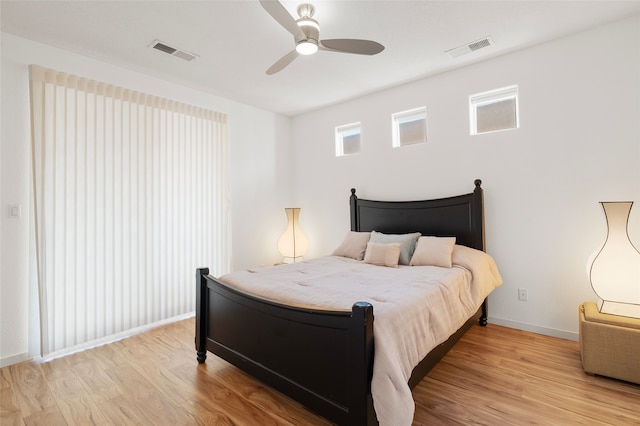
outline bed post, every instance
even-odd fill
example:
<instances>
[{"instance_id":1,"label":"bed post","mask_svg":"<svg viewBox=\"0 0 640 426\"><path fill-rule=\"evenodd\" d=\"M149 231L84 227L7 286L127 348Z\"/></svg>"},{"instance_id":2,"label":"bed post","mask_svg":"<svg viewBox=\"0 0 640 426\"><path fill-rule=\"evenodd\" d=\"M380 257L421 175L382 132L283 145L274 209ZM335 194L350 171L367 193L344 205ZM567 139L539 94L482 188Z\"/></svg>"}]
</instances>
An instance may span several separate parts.
<instances>
[{"instance_id":1,"label":"bed post","mask_svg":"<svg viewBox=\"0 0 640 426\"><path fill-rule=\"evenodd\" d=\"M356 302L352 308L352 324L350 332L349 383L349 424L356 425L372 425L377 424L371 393L371 379L373 372L374 346L373 331L373 306L366 302Z\"/></svg>"},{"instance_id":2,"label":"bed post","mask_svg":"<svg viewBox=\"0 0 640 426\"><path fill-rule=\"evenodd\" d=\"M357 204L356 188L351 188L350 205L350 213L351 227L351 231L358 231L359 229L358 221Z\"/></svg>"},{"instance_id":3,"label":"bed post","mask_svg":"<svg viewBox=\"0 0 640 426\"><path fill-rule=\"evenodd\" d=\"M473 197L472 227L480 232L473 233L477 236L478 241L474 241L475 248L486 252L486 247L484 227L484 222L483 191L481 187L482 182L480 178L474 181L475 187ZM481 314L479 318L479 325L483 326L487 326L488 308L488 298L485 298L481 307Z\"/></svg>"},{"instance_id":4,"label":"bed post","mask_svg":"<svg viewBox=\"0 0 640 426\"><path fill-rule=\"evenodd\" d=\"M481 187L482 182L480 178L474 181L475 187L473 197L471 217L472 221L472 227L475 240L473 243L474 248L479 250L486 251L485 245L484 226L483 190Z\"/></svg>"},{"instance_id":5,"label":"bed post","mask_svg":"<svg viewBox=\"0 0 640 426\"><path fill-rule=\"evenodd\" d=\"M195 339L195 343L197 354L197 361L201 364L205 362L207 354L206 341L208 329L207 324L207 318L206 314L208 306L208 297L209 295L207 283L205 276L209 274L209 268L201 268L196 270L196 292Z\"/></svg>"},{"instance_id":6,"label":"bed post","mask_svg":"<svg viewBox=\"0 0 640 426\"><path fill-rule=\"evenodd\" d=\"M481 309L482 309L481 314L479 318L479 325L484 326L488 325L487 324L488 310L488 298L485 298L482 304Z\"/></svg>"}]
</instances>

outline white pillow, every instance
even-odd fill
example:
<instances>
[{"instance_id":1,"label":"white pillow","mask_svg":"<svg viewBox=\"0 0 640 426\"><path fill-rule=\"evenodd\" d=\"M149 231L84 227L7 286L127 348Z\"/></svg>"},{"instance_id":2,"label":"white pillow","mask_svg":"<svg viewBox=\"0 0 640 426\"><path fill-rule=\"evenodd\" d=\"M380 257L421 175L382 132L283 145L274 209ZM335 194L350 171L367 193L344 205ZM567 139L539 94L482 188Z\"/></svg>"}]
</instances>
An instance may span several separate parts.
<instances>
[{"instance_id":1,"label":"white pillow","mask_svg":"<svg viewBox=\"0 0 640 426\"><path fill-rule=\"evenodd\" d=\"M438 266L448 268L452 268L452 254L456 238L454 237L444 237L422 236L417 241L415 250L410 262L410 266Z\"/></svg>"},{"instance_id":2,"label":"white pillow","mask_svg":"<svg viewBox=\"0 0 640 426\"><path fill-rule=\"evenodd\" d=\"M368 242L363 262L367 263L382 266L397 268L401 250L401 244L397 243L386 244L382 243Z\"/></svg>"},{"instance_id":3,"label":"white pillow","mask_svg":"<svg viewBox=\"0 0 640 426\"><path fill-rule=\"evenodd\" d=\"M399 264L404 265L408 265L415 249L416 240L420 237L421 233L399 234L386 234L374 231L372 231L371 234L370 242L385 243L401 243L401 251L399 260Z\"/></svg>"},{"instance_id":4,"label":"white pillow","mask_svg":"<svg viewBox=\"0 0 640 426\"><path fill-rule=\"evenodd\" d=\"M368 242L370 238L370 232L361 232L349 231L338 248L331 255L352 258L358 260L362 260L364 257Z\"/></svg>"}]
</instances>

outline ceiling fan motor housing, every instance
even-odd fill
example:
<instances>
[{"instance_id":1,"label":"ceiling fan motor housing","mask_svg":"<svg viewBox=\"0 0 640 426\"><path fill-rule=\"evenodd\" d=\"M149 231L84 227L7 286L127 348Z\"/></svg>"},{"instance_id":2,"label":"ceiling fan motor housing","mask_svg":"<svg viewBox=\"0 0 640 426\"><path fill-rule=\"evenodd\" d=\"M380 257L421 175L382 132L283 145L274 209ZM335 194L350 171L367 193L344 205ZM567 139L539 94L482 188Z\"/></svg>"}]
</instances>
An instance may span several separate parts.
<instances>
[{"instance_id":1,"label":"ceiling fan motor housing","mask_svg":"<svg viewBox=\"0 0 640 426\"><path fill-rule=\"evenodd\" d=\"M315 11L314 7L311 4L305 3L300 5L297 9L298 15L301 17L295 21L304 36L300 35L295 37L297 51L302 54L313 54L318 50L319 32L319 25L317 21L312 18Z\"/></svg>"},{"instance_id":2,"label":"ceiling fan motor housing","mask_svg":"<svg viewBox=\"0 0 640 426\"><path fill-rule=\"evenodd\" d=\"M319 39L319 26L318 22L309 16L304 16L299 19L295 21L304 35L304 37L301 35L296 37L296 44L305 43L312 43L317 46Z\"/></svg>"},{"instance_id":3,"label":"ceiling fan motor housing","mask_svg":"<svg viewBox=\"0 0 640 426\"><path fill-rule=\"evenodd\" d=\"M298 6L297 11L300 18L295 21L305 35L307 39L311 39L317 42L319 39L319 25L317 21L312 18L315 12L314 6L308 3L303 3ZM297 43L301 40L296 40Z\"/></svg>"}]
</instances>

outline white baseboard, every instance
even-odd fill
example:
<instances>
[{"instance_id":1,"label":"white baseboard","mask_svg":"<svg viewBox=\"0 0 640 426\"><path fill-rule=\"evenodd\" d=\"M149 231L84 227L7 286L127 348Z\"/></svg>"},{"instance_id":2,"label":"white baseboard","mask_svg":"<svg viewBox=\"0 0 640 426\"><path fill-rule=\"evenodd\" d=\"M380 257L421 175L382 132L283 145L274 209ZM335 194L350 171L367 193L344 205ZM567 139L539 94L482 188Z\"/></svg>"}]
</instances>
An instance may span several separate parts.
<instances>
[{"instance_id":1,"label":"white baseboard","mask_svg":"<svg viewBox=\"0 0 640 426\"><path fill-rule=\"evenodd\" d=\"M535 333L574 341L578 341L579 337L578 332L573 332L543 327L532 324L525 323L499 318L488 316L488 323Z\"/></svg>"},{"instance_id":2,"label":"white baseboard","mask_svg":"<svg viewBox=\"0 0 640 426\"><path fill-rule=\"evenodd\" d=\"M27 353L23 353L21 354L15 355L3 358L0 359L0 368L1 368L14 364L30 360L31 356Z\"/></svg>"}]
</instances>

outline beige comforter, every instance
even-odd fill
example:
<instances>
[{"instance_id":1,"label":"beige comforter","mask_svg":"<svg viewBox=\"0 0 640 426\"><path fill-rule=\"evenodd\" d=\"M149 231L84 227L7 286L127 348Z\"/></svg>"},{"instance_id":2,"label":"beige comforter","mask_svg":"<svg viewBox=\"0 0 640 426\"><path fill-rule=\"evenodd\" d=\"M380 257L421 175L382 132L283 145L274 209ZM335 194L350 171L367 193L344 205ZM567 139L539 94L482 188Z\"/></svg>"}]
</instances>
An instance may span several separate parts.
<instances>
[{"instance_id":1,"label":"beige comforter","mask_svg":"<svg viewBox=\"0 0 640 426\"><path fill-rule=\"evenodd\" d=\"M415 408L408 382L413 369L431 349L443 342L460 327L479 307L486 296L503 282L492 258L483 252L455 245L453 256L453 268L426 266L403 266L392 268L371 265L345 257L330 256L293 264L236 272L223 276L221 280L243 290L277 302L297 306L350 311L356 301L365 301L372 304L375 318L374 334L375 348L372 394L377 417L381 425L403 426L412 423Z\"/></svg>"}]
</instances>

